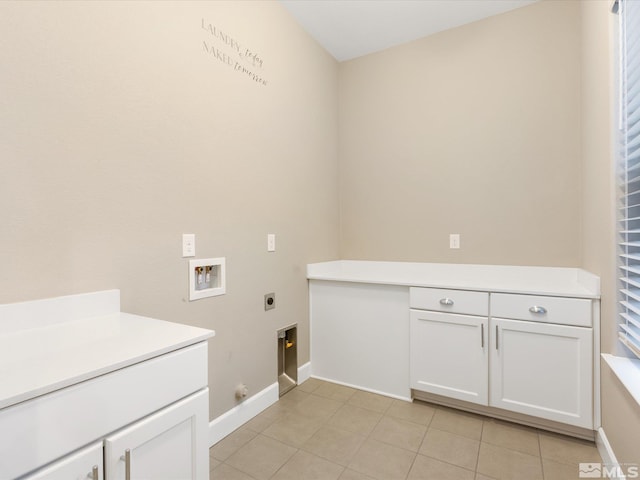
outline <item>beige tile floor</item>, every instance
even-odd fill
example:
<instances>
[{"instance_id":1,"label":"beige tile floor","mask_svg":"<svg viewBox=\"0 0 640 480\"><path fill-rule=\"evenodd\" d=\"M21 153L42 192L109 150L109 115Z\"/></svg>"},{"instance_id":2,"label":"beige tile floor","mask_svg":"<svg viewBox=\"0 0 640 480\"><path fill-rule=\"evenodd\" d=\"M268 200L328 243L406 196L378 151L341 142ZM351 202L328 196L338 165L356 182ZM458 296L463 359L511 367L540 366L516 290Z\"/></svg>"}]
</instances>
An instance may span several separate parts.
<instances>
[{"instance_id":1,"label":"beige tile floor","mask_svg":"<svg viewBox=\"0 0 640 480\"><path fill-rule=\"evenodd\" d=\"M415 480L419 479L448 480L481 480L494 479L517 480L569 480L578 478L578 462L602 462L593 443L496 420L422 402L410 403L314 379L309 379L285 395L275 404L215 445L210 450L210 479L221 480Z\"/></svg>"}]
</instances>

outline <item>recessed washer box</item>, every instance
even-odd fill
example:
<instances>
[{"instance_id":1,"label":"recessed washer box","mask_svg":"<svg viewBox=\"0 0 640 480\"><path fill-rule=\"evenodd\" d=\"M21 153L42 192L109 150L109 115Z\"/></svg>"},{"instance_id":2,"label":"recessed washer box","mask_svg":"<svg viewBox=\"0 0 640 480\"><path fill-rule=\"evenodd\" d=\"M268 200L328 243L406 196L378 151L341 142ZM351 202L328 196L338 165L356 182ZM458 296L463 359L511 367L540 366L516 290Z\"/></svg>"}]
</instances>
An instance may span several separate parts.
<instances>
[{"instance_id":1,"label":"recessed washer box","mask_svg":"<svg viewBox=\"0 0 640 480\"><path fill-rule=\"evenodd\" d=\"M191 301L213 296L222 295L226 293L225 269L225 256L219 258L197 259L189 260L189 300Z\"/></svg>"}]
</instances>

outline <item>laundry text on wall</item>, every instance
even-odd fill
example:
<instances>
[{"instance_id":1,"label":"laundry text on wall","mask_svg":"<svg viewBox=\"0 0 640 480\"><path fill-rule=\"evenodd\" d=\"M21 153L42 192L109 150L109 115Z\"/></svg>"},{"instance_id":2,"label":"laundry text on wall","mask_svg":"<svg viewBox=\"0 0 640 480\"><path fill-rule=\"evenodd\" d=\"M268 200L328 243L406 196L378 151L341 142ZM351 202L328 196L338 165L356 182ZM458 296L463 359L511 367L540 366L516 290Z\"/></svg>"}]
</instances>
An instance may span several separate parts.
<instances>
[{"instance_id":1,"label":"laundry text on wall","mask_svg":"<svg viewBox=\"0 0 640 480\"><path fill-rule=\"evenodd\" d=\"M201 27L203 31L207 32L207 37L202 43L203 51L211 57L245 75L257 83L266 86L268 81L260 75L259 70L263 68L263 60L257 53L243 45L235 38L210 23L205 22L205 18L202 18Z\"/></svg>"}]
</instances>

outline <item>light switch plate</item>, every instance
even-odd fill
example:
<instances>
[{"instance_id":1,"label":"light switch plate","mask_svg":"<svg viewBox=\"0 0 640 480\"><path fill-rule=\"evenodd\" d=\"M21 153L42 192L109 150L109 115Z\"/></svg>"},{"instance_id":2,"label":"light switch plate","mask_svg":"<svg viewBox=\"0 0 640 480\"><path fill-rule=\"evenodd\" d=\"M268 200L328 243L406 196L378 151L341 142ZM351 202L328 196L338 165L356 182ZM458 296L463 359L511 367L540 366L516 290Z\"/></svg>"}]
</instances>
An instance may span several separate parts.
<instances>
[{"instance_id":1,"label":"light switch plate","mask_svg":"<svg viewBox=\"0 0 640 480\"><path fill-rule=\"evenodd\" d=\"M275 243L276 241L275 234L267 234L267 251L270 252L274 252L276 248Z\"/></svg>"},{"instance_id":2,"label":"light switch plate","mask_svg":"<svg viewBox=\"0 0 640 480\"><path fill-rule=\"evenodd\" d=\"M182 234L182 257L195 257L195 234Z\"/></svg>"},{"instance_id":3,"label":"light switch plate","mask_svg":"<svg viewBox=\"0 0 640 480\"><path fill-rule=\"evenodd\" d=\"M450 249L459 249L460 247L460 234L450 234Z\"/></svg>"}]
</instances>

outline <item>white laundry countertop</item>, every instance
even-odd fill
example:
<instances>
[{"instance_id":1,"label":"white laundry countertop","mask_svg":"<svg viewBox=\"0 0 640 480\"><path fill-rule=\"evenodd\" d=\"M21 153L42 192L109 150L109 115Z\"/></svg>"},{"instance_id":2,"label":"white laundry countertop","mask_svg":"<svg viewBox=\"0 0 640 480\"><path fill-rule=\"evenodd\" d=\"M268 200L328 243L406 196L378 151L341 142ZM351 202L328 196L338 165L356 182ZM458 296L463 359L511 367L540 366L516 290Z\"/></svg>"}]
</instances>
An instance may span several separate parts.
<instances>
[{"instance_id":1,"label":"white laundry countertop","mask_svg":"<svg viewBox=\"0 0 640 480\"><path fill-rule=\"evenodd\" d=\"M307 279L318 280L410 286L525 294L585 298L600 298L600 279L595 275L579 268L523 266L459 264L396 262L344 260L307 264Z\"/></svg>"},{"instance_id":2,"label":"white laundry countertop","mask_svg":"<svg viewBox=\"0 0 640 480\"><path fill-rule=\"evenodd\" d=\"M205 340L215 335L214 331L121 312L119 290L104 291L21 303L0 305L0 409L5 408L30 399Z\"/></svg>"}]
</instances>

